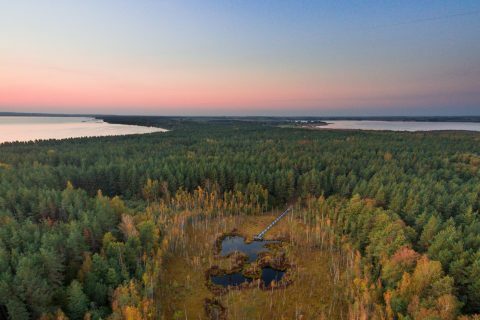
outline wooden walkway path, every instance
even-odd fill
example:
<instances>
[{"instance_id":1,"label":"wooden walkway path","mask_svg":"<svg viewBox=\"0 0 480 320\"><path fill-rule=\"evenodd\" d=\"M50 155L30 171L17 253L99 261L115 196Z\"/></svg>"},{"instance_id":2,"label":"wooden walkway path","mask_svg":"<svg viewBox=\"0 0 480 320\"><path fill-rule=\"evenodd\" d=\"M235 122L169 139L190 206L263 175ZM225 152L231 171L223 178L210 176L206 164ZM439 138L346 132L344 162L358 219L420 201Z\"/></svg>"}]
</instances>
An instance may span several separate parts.
<instances>
[{"instance_id":1,"label":"wooden walkway path","mask_svg":"<svg viewBox=\"0 0 480 320\"><path fill-rule=\"evenodd\" d=\"M287 209L270 224L264 230L254 237L254 240L263 240L265 234L277 223L290 211L292 210L292 207L290 207Z\"/></svg>"}]
</instances>

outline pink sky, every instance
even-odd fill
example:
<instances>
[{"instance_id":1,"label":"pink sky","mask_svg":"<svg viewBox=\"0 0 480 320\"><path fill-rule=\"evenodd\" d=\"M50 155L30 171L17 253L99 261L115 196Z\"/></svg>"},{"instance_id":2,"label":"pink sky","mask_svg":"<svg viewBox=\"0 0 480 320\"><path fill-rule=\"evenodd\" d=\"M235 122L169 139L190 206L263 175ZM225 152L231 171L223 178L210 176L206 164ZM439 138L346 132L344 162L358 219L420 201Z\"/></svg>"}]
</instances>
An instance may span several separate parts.
<instances>
[{"instance_id":1,"label":"pink sky","mask_svg":"<svg viewBox=\"0 0 480 320\"><path fill-rule=\"evenodd\" d=\"M265 111L286 111L296 108L303 110L344 109L367 106L388 108L428 106L433 104L448 105L458 99L458 92L462 93L462 101L468 101L468 95L461 91L468 87L468 83L444 81L428 82L416 81L400 83L374 75L368 79L352 76L343 78L336 75L282 73L274 70L264 73L253 70L223 70L215 69L194 71L181 69L165 72L158 70L112 68L114 71L91 68L71 69L30 62L26 63L19 60L0 67L0 106L11 106L10 111L39 111L100 113L104 112L153 114L158 113L177 114L178 108L192 112L206 110L213 112L223 112L238 108L247 113L252 112L260 108ZM471 103L475 103L477 97L473 95Z\"/></svg>"},{"instance_id":2,"label":"pink sky","mask_svg":"<svg viewBox=\"0 0 480 320\"><path fill-rule=\"evenodd\" d=\"M432 5L419 8L412 4L400 9L377 4L380 15L373 14L369 5L358 5L355 13L334 6L313 4L309 10L291 3L278 6L263 6L250 3L224 6L213 2L200 7L193 3L145 2L106 3L69 1L51 6L32 1L10 2L0 13L0 111L81 113L152 114L306 114L375 112L379 114L409 114L420 109L427 113L480 114L480 43L477 38L480 31L478 15L470 14L475 3L450 2L449 7ZM455 16L445 15L453 11L467 14ZM407 23L424 19L425 23Z\"/></svg>"}]
</instances>

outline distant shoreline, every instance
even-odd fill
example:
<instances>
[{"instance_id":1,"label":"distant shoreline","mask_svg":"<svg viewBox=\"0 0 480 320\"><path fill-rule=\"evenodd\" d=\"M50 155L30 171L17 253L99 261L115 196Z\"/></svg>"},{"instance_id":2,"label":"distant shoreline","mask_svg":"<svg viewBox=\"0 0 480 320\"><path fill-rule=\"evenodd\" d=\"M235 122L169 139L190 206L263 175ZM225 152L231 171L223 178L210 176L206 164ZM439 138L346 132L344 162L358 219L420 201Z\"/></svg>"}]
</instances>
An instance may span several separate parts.
<instances>
[{"instance_id":1,"label":"distant shoreline","mask_svg":"<svg viewBox=\"0 0 480 320\"><path fill-rule=\"evenodd\" d=\"M170 130L159 127L150 127L131 124L117 124L109 123L99 118L83 116L67 117L62 117L58 116L54 117L46 116L5 116L0 116L0 146L9 143L24 143L53 140L59 140L83 138L91 138L133 135L148 134L160 132L166 132Z\"/></svg>"},{"instance_id":2,"label":"distant shoreline","mask_svg":"<svg viewBox=\"0 0 480 320\"><path fill-rule=\"evenodd\" d=\"M10 116L49 117L91 117L99 119L110 118L122 119L123 118L141 118L145 119L152 118L161 118L166 120L171 119L184 119L221 120L253 121L270 122L293 122L297 121L318 122L347 120L364 121L404 121L427 122L480 122L480 115L476 116L392 116L304 116L167 116L145 115L118 115L96 114L66 114L44 113L30 113L8 112L0 112L0 116Z\"/></svg>"}]
</instances>

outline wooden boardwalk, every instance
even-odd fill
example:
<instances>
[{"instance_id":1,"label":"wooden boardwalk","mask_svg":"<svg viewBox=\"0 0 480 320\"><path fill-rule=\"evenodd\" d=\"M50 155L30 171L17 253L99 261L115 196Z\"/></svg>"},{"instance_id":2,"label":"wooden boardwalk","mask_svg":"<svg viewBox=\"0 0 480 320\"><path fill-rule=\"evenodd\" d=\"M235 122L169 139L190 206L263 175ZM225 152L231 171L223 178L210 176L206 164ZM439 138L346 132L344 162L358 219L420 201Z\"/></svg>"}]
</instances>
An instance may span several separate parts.
<instances>
[{"instance_id":1,"label":"wooden boardwalk","mask_svg":"<svg viewBox=\"0 0 480 320\"><path fill-rule=\"evenodd\" d=\"M254 240L263 240L265 234L277 223L290 211L292 210L292 207L290 207L287 209L270 224L264 230L254 237Z\"/></svg>"}]
</instances>

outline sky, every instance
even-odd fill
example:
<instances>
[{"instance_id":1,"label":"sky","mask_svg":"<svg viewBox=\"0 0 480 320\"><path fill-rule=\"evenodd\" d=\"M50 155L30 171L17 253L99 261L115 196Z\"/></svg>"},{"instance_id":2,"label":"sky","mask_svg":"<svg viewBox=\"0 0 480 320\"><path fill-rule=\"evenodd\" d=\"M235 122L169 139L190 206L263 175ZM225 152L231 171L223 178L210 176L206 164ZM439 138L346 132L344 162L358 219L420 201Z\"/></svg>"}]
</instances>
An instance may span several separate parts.
<instances>
[{"instance_id":1,"label":"sky","mask_svg":"<svg viewBox=\"0 0 480 320\"><path fill-rule=\"evenodd\" d=\"M390 115L480 115L480 4L478 0L408 1L363 1L205 0L177 1L133 0L0 0L0 111L115 114L188 115L303 115L307 116Z\"/></svg>"}]
</instances>

